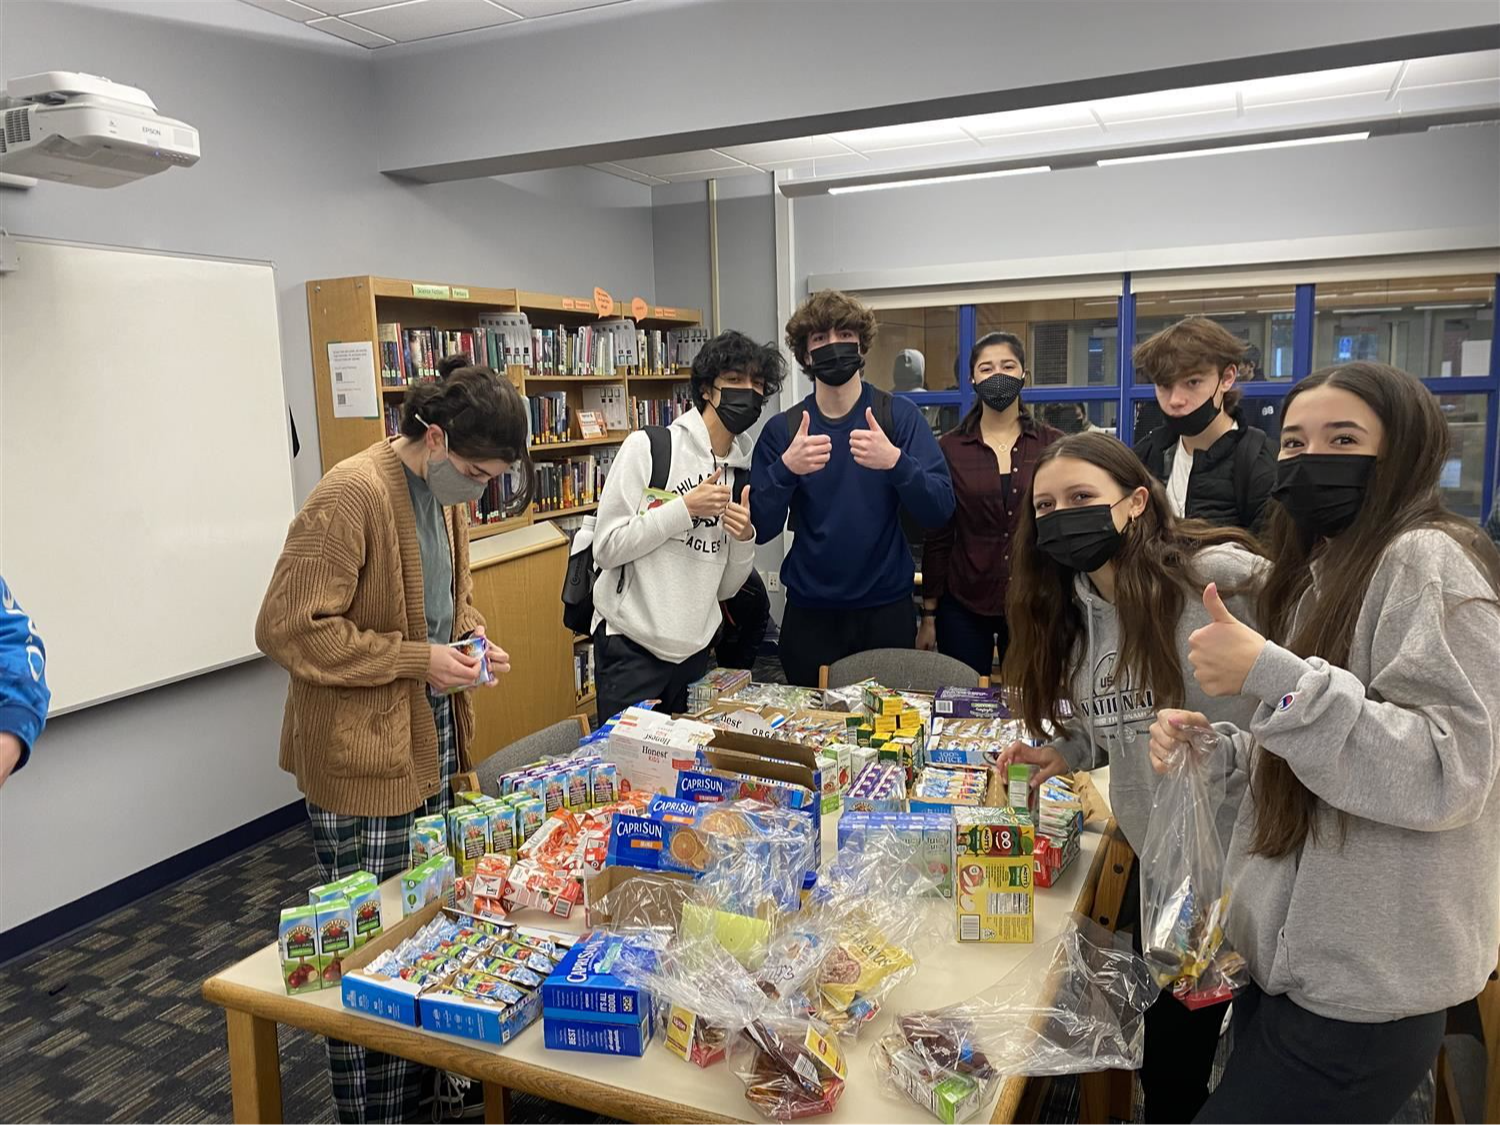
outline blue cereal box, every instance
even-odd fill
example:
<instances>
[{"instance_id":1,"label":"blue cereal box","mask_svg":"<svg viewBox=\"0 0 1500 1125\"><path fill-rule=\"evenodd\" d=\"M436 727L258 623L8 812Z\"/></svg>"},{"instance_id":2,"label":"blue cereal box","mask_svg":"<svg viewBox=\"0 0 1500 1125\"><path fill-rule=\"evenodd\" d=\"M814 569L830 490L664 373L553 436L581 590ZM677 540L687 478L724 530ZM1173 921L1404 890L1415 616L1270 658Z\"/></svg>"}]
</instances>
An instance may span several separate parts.
<instances>
[{"instance_id":1,"label":"blue cereal box","mask_svg":"<svg viewBox=\"0 0 1500 1125\"><path fill-rule=\"evenodd\" d=\"M545 1016L544 1021L544 1046L549 1049L634 1057L642 1057L651 1040L654 1029L654 1018L648 1009L630 1023L600 1022L572 1018Z\"/></svg>"},{"instance_id":2,"label":"blue cereal box","mask_svg":"<svg viewBox=\"0 0 1500 1125\"><path fill-rule=\"evenodd\" d=\"M553 1018L625 1024L638 1023L652 1007L651 994L638 986L627 984L616 972L628 958L639 958L649 965L655 954L642 944L625 936L597 931L584 937L569 950L542 986L541 995L545 1015L550 1022Z\"/></svg>"}]
</instances>

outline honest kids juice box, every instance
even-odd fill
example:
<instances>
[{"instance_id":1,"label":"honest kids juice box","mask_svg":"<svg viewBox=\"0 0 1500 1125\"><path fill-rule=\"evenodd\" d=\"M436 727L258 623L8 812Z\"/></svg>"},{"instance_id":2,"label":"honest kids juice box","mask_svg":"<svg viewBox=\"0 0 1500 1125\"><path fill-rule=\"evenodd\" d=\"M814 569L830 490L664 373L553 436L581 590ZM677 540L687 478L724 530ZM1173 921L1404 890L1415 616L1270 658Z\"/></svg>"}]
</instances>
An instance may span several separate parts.
<instances>
[{"instance_id":1,"label":"honest kids juice box","mask_svg":"<svg viewBox=\"0 0 1500 1125\"><path fill-rule=\"evenodd\" d=\"M953 811L955 829L953 871L959 942L1029 942L1033 941L1034 873L1033 869L1034 825L1027 813L1016 808L955 807Z\"/></svg>"},{"instance_id":2,"label":"honest kids juice box","mask_svg":"<svg viewBox=\"0 0 1500 1125\"><path fill-rule=\"evenodd\" d=\"M342 961L355 947L355 923L351 904L347 898L338 898L319 904L316 908L318 961L324 987L337 987L342 975Z\"/></svg>"},{"instance_id":3,"label":"honest kids juice box","mask_svg":"<svg viewBox=\"0 0 1500 1125\"><path fill-rule=\"evenodd\" d=\"M317 935L317 909L313 906L302 906L281 910L278 939L284 986L288 994L292 994L320 990L323 985L318 958Z\"/></svg>"}]
</instances>

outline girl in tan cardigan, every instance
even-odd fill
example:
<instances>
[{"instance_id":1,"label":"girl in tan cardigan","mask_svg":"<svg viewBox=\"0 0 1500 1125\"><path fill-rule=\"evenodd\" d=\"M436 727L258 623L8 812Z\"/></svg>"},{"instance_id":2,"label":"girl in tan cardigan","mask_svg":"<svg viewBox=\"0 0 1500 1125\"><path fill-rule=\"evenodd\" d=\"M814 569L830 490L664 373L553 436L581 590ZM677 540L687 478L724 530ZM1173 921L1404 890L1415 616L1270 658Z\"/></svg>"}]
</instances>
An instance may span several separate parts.
<instances>
[{"instance_id":1,"label":"girl in tan cardigan","mask_svg":"<svg viewBox=\"0 0 1500 1125\"><path fill-rule=\"evenodd\" d=\"M514 464L522 471L517 510L529 503L532 474L527 452L527 408L514 387L487 368L466 366L466 356L444 359L439 381L414 385L404 400L400 436L378 443L333 467L317 485L292 524L256 623L257 645L291 675L281 740L280 767L294 774L306 800L321 879L327 882L364 869L383 881L407 867L409 830L416 816L447 812L451 776L469 767L474 715L467 694L444 694L475 682L479 662L448 646L450 641L485 634L485 622L472 603L468 553L468 504ZM414 1113L424 1072L400 1059L329 1041L334 1090L340 1121L397 1121ZM487 640L491 672L508 672L509 655Z\"/></svg>"}]
</instances>

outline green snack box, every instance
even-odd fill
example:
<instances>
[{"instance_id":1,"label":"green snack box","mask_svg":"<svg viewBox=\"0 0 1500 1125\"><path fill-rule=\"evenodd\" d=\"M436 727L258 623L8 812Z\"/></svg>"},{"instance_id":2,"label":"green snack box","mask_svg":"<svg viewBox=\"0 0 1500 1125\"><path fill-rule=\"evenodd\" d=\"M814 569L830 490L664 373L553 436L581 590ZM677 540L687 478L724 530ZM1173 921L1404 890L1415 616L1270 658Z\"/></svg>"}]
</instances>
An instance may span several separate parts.
<instances>
[{"instance_id":1,"label":"green snack box","mask_svg":"<svg viewBox=\"0 0 1500 1125\"><path fill-rule=\"evenodd\" d=\"M472 875L479 858L489 850L490 816L487 810L465 806L449 812L450 852L456 862L459 873L467 877Z\"/></svg>"},{"instance_id":2,"label":"green snack box","mask_svg":"<svg viewBox=\"0 0 1500 1125\"><path fill-rule=\"evenodd\" d=\"M355 928L353 911L347 898L338 898L319 904L316 908L318 960L324 987L336 987L342 976L342 960L355 946Z\"/></svg>"},{"instance_id":3,"label":"green snack box","mask_svg":"<svg viewBox=\"0 0 1500 1125\"><path fill-rule=\"evenodd\" d=\"M317 937L318 929L316 908L312 906L301 906L281 910L278 939L284 986L288 994L292 994L320 990L323 986L318 958Z\"/></svg>"},{"instance_id":4,"label":"green snack box","mask_svg":"<svg viewBox=\"0 0 1500 1125\"><path fill-rule=\"evenodd\" d=\"M523 843L539 830L548 815L545 802L537 798L528 797L515 803L517 814L517 846Z\"/></svg>"},{"instance_id":5,"label":"green snack box","mask_svg":"<svg viewBox=\"0 0 1500 1125\"><path fill-rule=\"evenodd\" d=\"M488 809L489 823L490 852L515 859L520 842L518 827L518 815L515 806L498 802Z\"/></svg>"}]
</instances>

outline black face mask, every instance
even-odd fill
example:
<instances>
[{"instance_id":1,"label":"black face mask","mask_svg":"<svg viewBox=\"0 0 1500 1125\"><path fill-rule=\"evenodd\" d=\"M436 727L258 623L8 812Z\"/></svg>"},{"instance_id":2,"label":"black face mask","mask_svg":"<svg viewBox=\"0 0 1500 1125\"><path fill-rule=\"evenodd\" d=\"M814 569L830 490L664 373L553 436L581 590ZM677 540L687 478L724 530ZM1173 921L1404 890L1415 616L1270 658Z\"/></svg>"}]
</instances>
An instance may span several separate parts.
<instances>
[{"instance_id":1,"label":"black face mask","mask_svg":"<svg viewBox=\"0 0 1500 1125\"><path fill-rule=\"evenodd\" d=\"M1001 374L993 375L974 385L975 394L985 405L996 411L1002 412L1010 407L1018 398L1024 384L1024 379Z\"/></svg>"},{"instance_id":2,"label":"black face mask","mask_svg":"<svg viewBox=\"0 0 1500 1125\"><path fill-rule=\"evenodd\" d=\"M719 400L714 408L722 424L733 435L742 434L752 427L761 415L765 399L763 395L751 388L721 387L719 391Z\"/></svg>"},{"instance_id":3,"label":"black face mask","mask_svg":"<svg viewBox=\"0 0 1500 1125\"><path fill-rule=\"evenodd\" d=\"M1332 538L1340 534L1352 524L1363 504L1369 476L1376 461L1375 456L1347 454L1303 454L1278 461L1276 482L1271 495L1286 509L1301 533L1314 537Z\"/></svg>"},{"instance_id":4,"label":"black face mask","mask_svg":"<svg viewBox=\"0 0 1500 1125\"><path fill-rule=\"evenodd\" d=\"M1036 518L1036 541L1038 548L1063 567L1083 573L1092 573L1117 556L1123 541L1123 535L1114 524L1111 504L1097 504L1078 508L1060 509Z\"/></svg>"},{"instance_id":5,"label":"black face mask","mask_svg":"<svg viewBox=\"0 0 1500 1125\"><path fill-rule=\"evenodd\" d=\"M863 368L865 362L857 343L832 343L813 349L809 353L809 363L803 368L812 378L831 386L840 386L846 383Z\"/></svg>"},{"instance_id":6,"label":"black face mask","mask_svg":"<svg viewBox=\"0 0 1500 1125\"><path fill-rule=\"evenodd\" d=\"M1194 410L1183 416L1173 416L1163 412L1165 427L1174 438L1196 437L1212 424L1222 410L1222 404L1214 402L1218 391L1217 387L1214 393Z\"/></svg>"}]
</instances>

